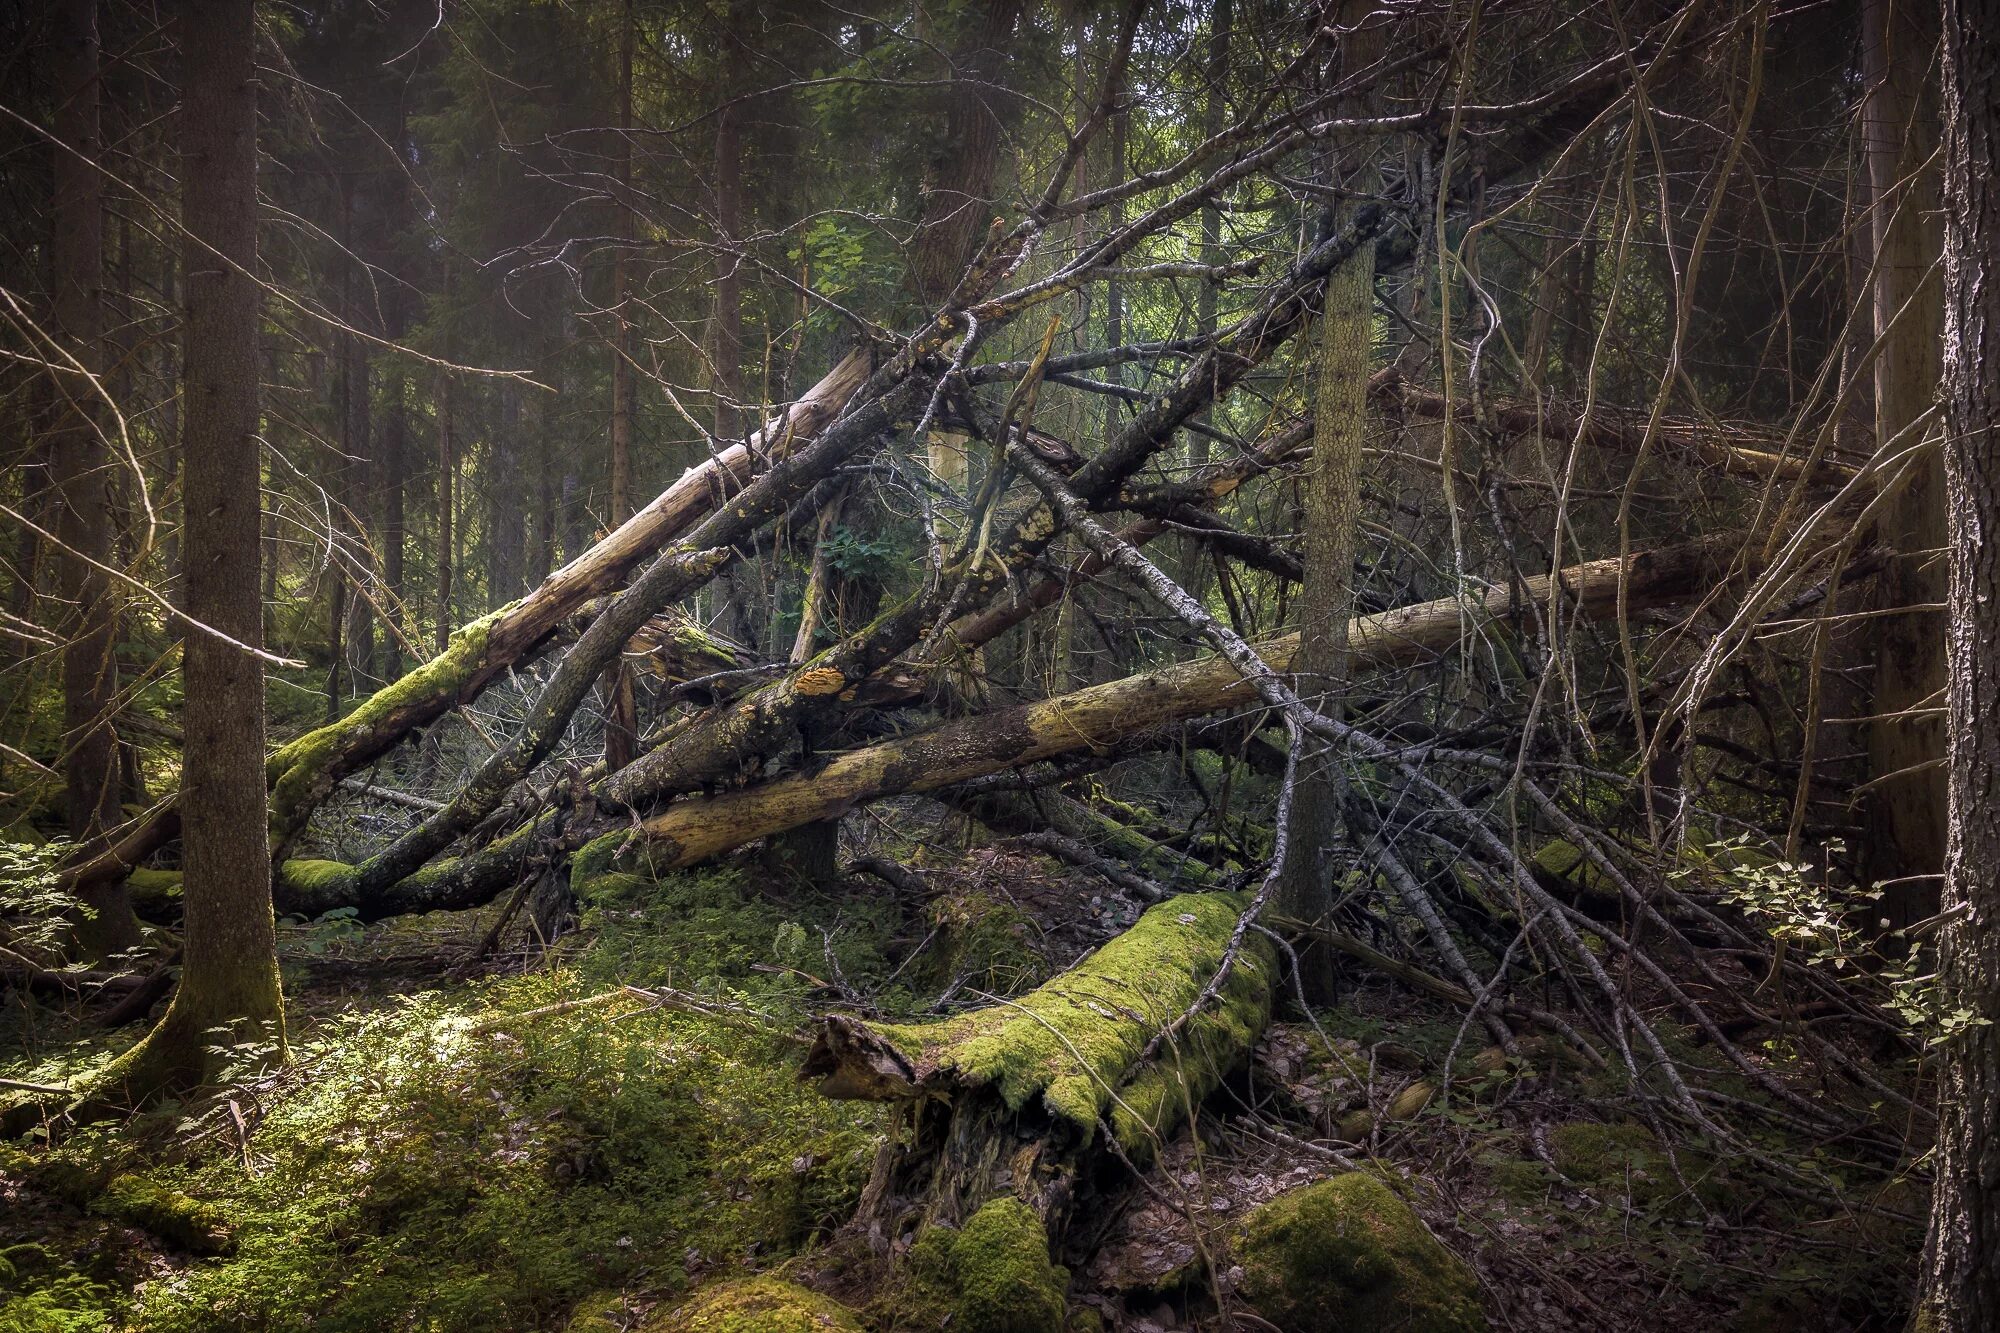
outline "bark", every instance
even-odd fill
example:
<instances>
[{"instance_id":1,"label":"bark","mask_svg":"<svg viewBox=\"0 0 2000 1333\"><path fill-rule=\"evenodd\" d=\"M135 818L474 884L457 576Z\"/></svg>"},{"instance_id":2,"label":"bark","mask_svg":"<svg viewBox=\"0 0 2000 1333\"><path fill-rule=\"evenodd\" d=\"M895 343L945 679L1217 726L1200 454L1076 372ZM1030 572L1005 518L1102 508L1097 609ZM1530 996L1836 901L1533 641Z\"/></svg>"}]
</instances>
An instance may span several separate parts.
<instances>
[{"instance_id":1,"label":"bark","mask_svg":"<svg viewBox=\"0 0 2000 1333\"><path fill-rule=\"evenodd\" d=\"M690 470L623 525L559 570L526 597L499 612L460 628L443 655L419 666L366 699L337 724L312 732L273 751L265 765L272 788L273 829L283 838L296 830L335 784L451 708L470 699L543 640L590 599L618 585L636 564L699 522L721 498L749 481L760 458L784 457L810 440L842 409L867 377L870 359L864 349L850 354L810 391L751 439ZM71 884L118 878L177 832L177 804L171 801L84 851L67 871Z\"/></svg>"},{"instance_id":2,"label":"bark","mask_svg":"<svg viewBox=\"0 0 2000 1333\"><path fill-rule=\"evenodd\" d=\"M498 420L491 440L486 541L488 557L487 608L495 611L523 593L523 572L527 539L527 510L526 471L521 438L521 400L518 386L503 382L497 393Z\"/></svg>"},{"instance_id":3,"label":"bark","mask_svg":"<svg viewBox=\"0 0 2000 1333\"><path fill-rule=\"evenodd\" d=\"M1361 464L1366 431L1373 318L1373 249L1365 247L1326 280L1316 381L1313 458L1306 485L1304 576L1297 603L1301 642L1293 664L1299 697L1320 714L1342 721L1348 666L1348 630L1354 598L1353 576L1361 509ZM1348 839L1343 815L1347 791L1340 748L1324 736L1302 735L1286 857L1272 896L1277 910L1297 919L1319 923L1332 908L1335 892L1331 854ZM1343 23L1357 25L1342 44L1343 73L1350 77L1380 57L1384 26L1367 24L1370 6L1351 1L1343 9ZM1298 956L1298 976L1307 1004L1331 1004L1337 984L1336 960L1330 949L1307 946ZM1350 188L1362 196L1375 192L1375 170L1365 166L1350 173Z\"/></svg>"},{"instance_id":4,"label":"bark","mask_svg":"<svg viewBox=\"0 0 2000 1333\"><path fill-rule=\"evenodd\" d=\"M1931 410L1937 388L1943 295L1934 265L1940 253L1934 88L1929 78L1938 38L1933 13L1903 0L1873 0L1862 9L1864 73L1868 85L1862 112L1875 255L1874 330L1882 345L1875 367L1876 445L1881 449L1906 447L1913 440L1898 437ZM1872 789L1868 805L1867 871L1874 880L1899 880L1883 896L1884 914L1900 927L1934 913L1945 844L1946 785L1942 718L1935 713L1945 677L1945 617L1936 611L1906 611L1877 621L1873 715L1867 738ZM1937 604L1945 600L1945 502L1941 464L1934 455L1917 462L1909 483L1880 516L1881 534L1898 550L1880 580L1885 602L1894 608Z\"/></svg>"},{"instance_id":5,"label":"bark","mask_svg":"<svg viewBox=\"0 0 2000 1333\"><path fill-rule=\"evenodd\" d=\"M53 455L56 488L58 596L76 610L62 655L64 772L68 831L80 843L120 823L117 734L112 723L117 687L115 604L107 578L89 563L112 561L110 454L104 443L98 384L87 378L103 370L103 191L100 171L100 81L97 0L57 0L53 48L60 63L53 201L50 257L56 342L84 373L58 373ZM139 944L138 927L122 885L79 886L84 909L76 924L76 943L89 958L102 959Z\"/></svg>"},{"instance_id":6,"label":"bark","mask_svg":"<svg viewBox=\"0 0 2000 1333\"><path fill-rule=\"evenodd\" d=\"M1948 837L1938 978L1946 1011L1960 1010L1973 1021L1939 1050L1938 1124L1931 1231L1922 1272L1918 1325L1935 1333L1968 1333L2000 1327L2000 705L2000 541L2000 348L2000 58L2000 4L1993 0L1945 0L1944 13L1945 220L1944 459L1950 532L1948 669Z\"/></svg>"},{"instance_id":7,"label":"bark","mask_svg":"<svg viewBox=\"0 0 2000 1333\"><path fill-rule=\"evenodd\" d=\"M985 0L971 30L952 53L943 134L929 173L926 204L911 258L911 283L926 310L945 304L976 253L992 213L992 201L1002 133L1015 116L1018 104L995 90L1004 73L1013 36L1023 10L1022 0Z\"/></svg>"},{"instance_id":8,"label":"bark","mask_svg":"<svg viewBox=\"0 0 2000 1333\"><path fill-rule=\"evenodd\" d=\"M907 1125L879 1155L855 1223L883 1241L906 1234L913 1214L928 1222L959 1226L990 1199L1008 1194L1029 1203L1052 1236L1059 1237L1097 1183L1094 1163L1113 1146L1129 1161L1148 1161L1166 1137L1249 1055L1267 1021L1279 972L1275 952L1262 936L1245 934L1239 922L1246 900L1230 893L1180 896L1149 909L1133 927L1054 980L1021 998L926 1025L890 1025L837 1015L824 1018L801 1071L831 1097L904 1103Z\"/></svg>"},{"instance_id":9,"label":"bark","mask_svg":"<svg viewBox=\"0 0 2000 1333\"><path fill-rule=\"evenodd\" d=\"M762 477L664 554L597 616L533 701L520 734L497 749L441 812L401 837L362 867L361 892L370 898L404 878L499 805L509 789L548 754L589 689L643 627L668 606L712 578L730 558L729 548L778 516L819 481L889 428L900 408L907 407L913 386L907 385L853 412L811 445L775 463ZM617 776L619 768L607 761L606 772Z\"/></svg>"},{"instance_id":10,"label":"bark","mask_svg":"<svg viewBox=\"0 0 2000 1333\"><path fill-rule=\"evenodd\" d=\"M263 642L259 594L258 289L256 282L256 93L254 0L186 0L177 26L185 80L182 122L187 305L185 366L187 612L196 620L253 647ZM97 1097L136 1103L170 1088L207 1081L219 1062L212 1048L244 1041L284 1043L265 827L262 664L254 654L195 630L185 641L185 773L192 798L184 811L184 957L180 986L157 1028L107 1069Z\"/></svg>"},{"instance_id":11,"label":"bark","mask_svg":"<svg viewBox=\"0 0 2000 1333\"><path fill-rule=\"evenodd\" d=\"M621 20L619 58L619 151L613 172L620 197L615 202L611 307L614 324L611 352L610 473L609 520L615 528L631 516L631 461L635 390L632 361L634 346L632 313L629 309L629 250L632 244L634 221L629 199L632 178L633 72L635 29L632 0L625 0ZM615 771L631 762L636 744L636 698L631 679L616 657L607 668L602 684L604 698L603 757L608 770Z\"/></svg>"},{"instance_id":12,"label":"bark","mask_svg":"<svg viewBox=\"0 0 2000 1333\"><path fill-rule=\"evenodd\" d=\"M453 417L452 388L449 372L440 370L437 380L436 430L437 434L436 486L438 532L435 629L437 652L441 656L449 652L456 622L452 614L453 598L457 456ZM450 279L447 271L446 290L450 289Z\"/></svg>"}]
</instances>

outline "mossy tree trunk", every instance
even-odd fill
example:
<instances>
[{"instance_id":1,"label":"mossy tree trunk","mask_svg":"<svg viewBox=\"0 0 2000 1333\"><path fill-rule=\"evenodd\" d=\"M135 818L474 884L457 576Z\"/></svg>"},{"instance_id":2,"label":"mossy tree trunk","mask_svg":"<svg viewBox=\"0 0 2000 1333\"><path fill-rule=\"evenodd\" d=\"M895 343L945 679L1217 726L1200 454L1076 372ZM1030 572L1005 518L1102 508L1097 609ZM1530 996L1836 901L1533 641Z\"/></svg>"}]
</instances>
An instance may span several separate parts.
<instances>
[{"instance_id":1,"label":"mossy tree trunk","mask_svg":"<svg viewBox=\"0 0 2000 1333\"><path fill-rule=\"evenodd\" d=\"M178 23L185 75L182 164L187 284L184 378L186 610L192 619L237 642L194 629L185 641L185 783L190 796L183 811L185 936L181 982L165 1016L151 1034L111 1065L98 1092L104 1099L137 1102L170 1088L202 1083L216 1070L216 1046L284 1040L265 826L263 670L253 650L261 645L258 335L260 294L256 278L256 32L253 0L187 0Z\"/></svg>"},{"instance_id":2,"label":"mossy tree trunk","mask_svg":"<svg viewBox=\"0 0 2000 1333\"><path fill-rule=\"evenodd\" d=\"M282 842L296 832L333 786L415 731L477 695L591 599L618 586L638 563L687 531L712 511L718 495L733 494L749 481L760 461L803 447L842 409L867 377L871 359L864 348L849 355L751 442L730 447L716 458L692 468L622 526L550 576L529 595L454 632L444 652L375 692L338 721L276 748L265 763L272 792L272 832ZM80 850L65 874L73 888L120 879L133 866L179 833L178 800ZM401 529L398 525L391 555L401 548Z\"/></svg>"}]
</instances>

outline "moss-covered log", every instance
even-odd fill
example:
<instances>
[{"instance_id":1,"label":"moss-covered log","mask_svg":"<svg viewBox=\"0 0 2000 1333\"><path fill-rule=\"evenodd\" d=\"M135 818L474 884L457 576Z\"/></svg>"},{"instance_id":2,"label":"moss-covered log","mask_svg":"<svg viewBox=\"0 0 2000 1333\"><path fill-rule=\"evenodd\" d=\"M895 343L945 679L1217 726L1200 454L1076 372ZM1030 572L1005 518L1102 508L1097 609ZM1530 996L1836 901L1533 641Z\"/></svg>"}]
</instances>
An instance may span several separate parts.
<instances>
[{"instance_id":1,"label":"moss-covered log","mask_svg":"<svg viewBox=\"0 0 2000 1333\"><path fill-rule=\"evenodd\" d=\"M1157 904L1130 929L1069 970L1026 996L929 1024L895 1025L838 1016L824 1018L803 1070L828 1096L909 1103L909 1131L882 1151L863 1205L869 1229L894 1237L913 1213L927 1221L959 1226L992 1197L1009 1192L1031 1205L1054 1236L1062 1233L1081 1192L1094 1187L1104 1125L1126 1158L1143 1161L1249 1053L1268 1020L1277 974L1276 954L1260 935L1247 935L1231 957L1245 898L1231 894L1192 894Z\"/></svg>"}]
</instances>

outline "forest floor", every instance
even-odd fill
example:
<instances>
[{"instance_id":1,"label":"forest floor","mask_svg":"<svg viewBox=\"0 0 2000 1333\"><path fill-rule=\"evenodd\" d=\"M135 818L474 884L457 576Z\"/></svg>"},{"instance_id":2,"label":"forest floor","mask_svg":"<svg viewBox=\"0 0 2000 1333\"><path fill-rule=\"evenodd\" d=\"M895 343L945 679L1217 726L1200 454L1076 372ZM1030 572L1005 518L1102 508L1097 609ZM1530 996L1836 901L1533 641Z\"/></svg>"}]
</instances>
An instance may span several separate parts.
<instances>
[{"instance_id":1,"label":"forest floor","mask_svg":"<svg viewBox=\"0 0 2000 1333\"><path fill-rule=\"evenodd\" d=\"M920 901L866 880L832 891L774 888L757 862L663 878L606 875L561 941L474 958L501 908L360 926L338 919L282 928L291 1059L275 1073L244 1072L222 1099L0 1148L0 1330L670 1329L676 1300L715 1278L776 1269L808 1284L838 1285L815 1265L859 1198L890 1109L823 1098L796 1077L805 1020L830 1008L897 1017L1027 990L1131 922L1139 904L1001 844L918 863L929 890ZM1117 1210L1079 1220L1069 1305L1133 1333L1240 1327L1204 1293L1231 1285L1222 1242L1252 1207L1298 1184L1358 1169L1379 1175L1478 1273L1488 1321L1497 1329L1885 1329L1897 1325L1920 1232L1912 1221L1799 1197L1743 1160L1654 1132L1620 1082L1531 1042L1508 1058L1449 1009L1357 972L1336 1007L1310 1017L1282 1010L1250 1062L1146 1168ZM63 1009L13 996L0 1023L0 1075L64 1083L130 1037L87 1032ZM843 1289L871 1329L917 1329L894 1302ZM1760 1146L1837 1172L1842 1149L1769 1135ZM1922 1200L1893 1188L1873 1201L1908 1216Z\"/></svg>"}]
</instances>

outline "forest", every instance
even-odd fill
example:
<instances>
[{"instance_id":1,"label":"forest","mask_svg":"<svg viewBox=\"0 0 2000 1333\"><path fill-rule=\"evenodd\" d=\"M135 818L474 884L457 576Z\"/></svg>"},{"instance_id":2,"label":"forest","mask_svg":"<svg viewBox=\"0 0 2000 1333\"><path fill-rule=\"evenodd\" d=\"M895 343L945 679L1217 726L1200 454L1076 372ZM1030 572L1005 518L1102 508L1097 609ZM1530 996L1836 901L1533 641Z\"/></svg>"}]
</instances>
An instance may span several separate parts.
<instances>
[{"instance_id":1,"label":"forest","mask_svg":"<svg viewBox=\"0 0 2000 1333\"><path fill-rule=\"evenodd\" d=\"M0 28L0 1333L407 1330L416 1333L1472 1333L1488 1330L2000 1333L2000 0L11 0Z\"/></svg>"}]
</instances>

